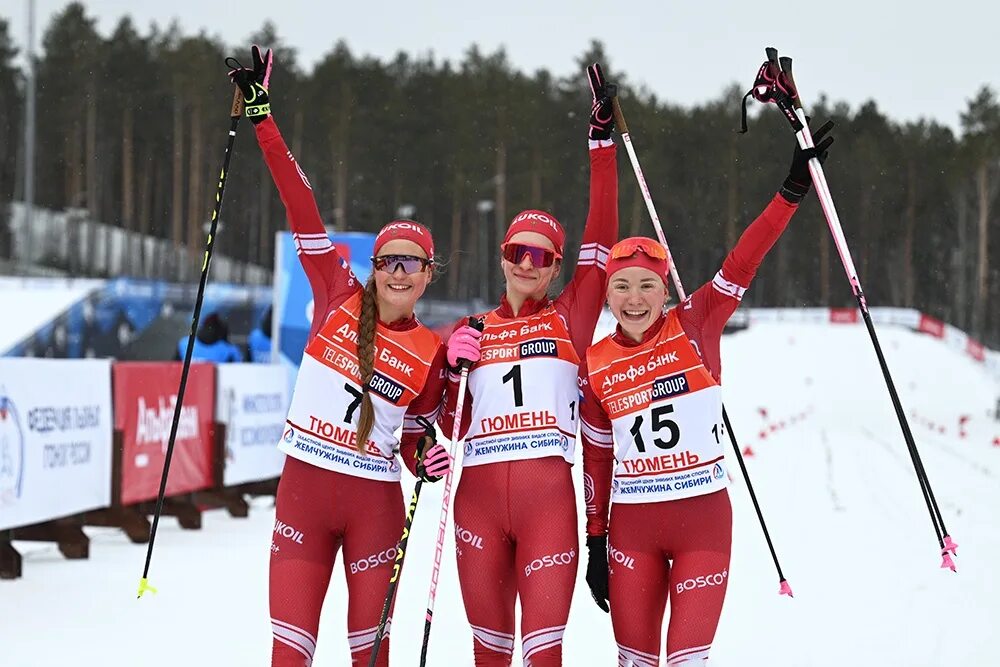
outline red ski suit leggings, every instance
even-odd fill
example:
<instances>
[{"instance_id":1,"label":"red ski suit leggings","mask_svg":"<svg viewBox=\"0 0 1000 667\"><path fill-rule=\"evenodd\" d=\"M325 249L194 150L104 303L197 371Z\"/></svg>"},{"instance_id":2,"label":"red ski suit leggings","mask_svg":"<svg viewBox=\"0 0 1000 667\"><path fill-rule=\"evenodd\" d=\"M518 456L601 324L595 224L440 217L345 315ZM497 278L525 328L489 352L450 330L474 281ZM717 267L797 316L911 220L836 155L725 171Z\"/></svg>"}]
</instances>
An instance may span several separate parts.
<instances>
[{"instance_id":1,"label":"red ski suit leggings","mask_svg":"<svg viewBox=\"0 0 1000 667\"><path fill-rule=\"evenodd\" d=\"M562 639L568 616L578 568L578 526L570 465L559 457L492 463L463 469L455 500L455 514L458 572L467 615L473 631L476 667L510 666L514 649L515 599L520 596L523 664L527 667L559 667L562 663Z\"/></svg>"},{"instance_id":2,"label":"red ski suit leggings","mask_svg":"<svg viewBox=\"0 0 1000 667\"><path fill-rule=\"evenodd\" d=\"M269 593L273 638L272 667L307 667L312 664L316 645L320 614L338 551L343 548L349 601L347 623L352 665L367 666L382 610L398 542L404 523L404 508L400 484L345 475L314 466L289 456L285 463L276 498L276 517L271 546ZM388 624L377 662L380 667L388 667Z\"/></svg>"},{"instance_id":3,"label":"red ski suit leggings","mask_svg":"<svg viewBox=\"0 0 1000 667\"><path fill-rule=\"evenodd\" d=\"M727 490L671 501L641 504L613 504L609 524L609 585L611 616L619 653L619 667L656 667L660 664L662 623L667 601L671 604L666 646L668 666L706 664L720 617L728 583L732 530L732 512Z\"/></svg>"}]
</instances>

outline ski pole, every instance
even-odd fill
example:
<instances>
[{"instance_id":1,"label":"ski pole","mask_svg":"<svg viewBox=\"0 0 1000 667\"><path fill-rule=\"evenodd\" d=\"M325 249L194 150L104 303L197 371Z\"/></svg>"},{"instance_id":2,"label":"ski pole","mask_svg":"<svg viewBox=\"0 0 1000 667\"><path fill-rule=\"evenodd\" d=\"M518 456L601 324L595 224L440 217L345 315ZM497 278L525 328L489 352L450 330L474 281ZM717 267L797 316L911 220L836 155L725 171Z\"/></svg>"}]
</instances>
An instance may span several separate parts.
<instances>
[{"instance_id":1,"label":"ski pole","mask_svg":"<svg viewBox=\"0 0 1000 667\"><path fill-rule=\"evenodd\" d=\"M237 126L243 114L244 103L242 94L238 87L235 90L230 113L231 120L222 168L217 185L214 209L212 215L204 254L199 286L196 298L189 337L187 343L172 421L159 488L158 495L151 526L148 546L143 573L139 583L138 599L147 591L157 593L157 589L148 584L148 576L158 523L162 510L168 477L191 361L196 333L203 303L219 217L221 212L224 192Z\"/></svg>"},{"instance_id":2,"label":"ski pole","mask_svg":"<svg viewBox=\"0 0 1000 667\"><path fill-rule=\"evenodd\" d=\"M409 536L423 483L423 479L419 478L416 483L408 506L402 535L396 546L396 552L393 565L393 572L390 578L382 612L376 633L369 663L369 667L375 667L378 655L388 621L388 617L394 598L402 568ZM421 416L416 419L426 429L433 433L433 425Z\"/></svg>"},{"instance_id":3,"label":"ski pole","mask_svg":"<svg viewBox=\"0 0 1000 667\"><path fill-rule=\"evenodd\" d=\"M823 195L821 202L841 258L862 312L865 323L873 344L898 420L930 513L942 552L942 568L956 569L950 555L957 555L957 545L949 534L906 417L897 391L875 331L873 322L850 253L821 163L814 159L809 164L813 179L820 183L818 191ZM803 125L799 141L805 140L812 147L813 141L800 98L797 94L793 101L796 114ZM794 88L795 84L792 72L792 58L783 56L779 61L779 66L786 75Z\"/></svg>"},{"instance_id":4,"label":"ski pole","mask_svg":"<svg viewBox=\"0 0 1000 667\"><path fill-rule=\"evenodd\" d=\"M672 279L680 301L686 300L686 294L675 266L658 216L627 127L618 97L613 95L613 107L617 126L624 142L634 172L659 241L665 249ZM724 404L722 408L723 419L732 446L737 458L760 524L779 578L779 594L793 597L792 590L784 575L768 530L739 446L729 420ZM630 441L619 460L624 460L631 447Z\"/></svg>"},{"instance_id":5,"label":"ski pole","mask_svg":"<svg viewBox=\"0 0 1000 667\"><path fill-rule=\"evenodd\" d=\"M425 667L427 658L428 648L435 601L446 532L451 496L451 490L456 462L456 454L457 444L460 439L462 418L469 371L469 362L464 362L461 369L455 413L451 437L449 454L452 458L452 467L445 476L442 501L428 601L420 659L420 667ZM482 331L485 324L480 320L470 316L468 325Z\"/></svg>"},{"instance_id":6,"label":"ski pole","mask_svg":"<svg viewBox=\"0 0 1000 667\"><path fill-rule=\"evenodd\" d=\"M684 297L685 292L674 263L657 213L649 190L636 154L624 116L621 109L616 87L609 86L609 94L612 98L613 109L616 125L620 133L647 209L659 241L666 251L668 264L672 281L681 301Z\"/></svg>"},{"instance_id":7,"label":"ski pole","mask_svg":"<svg viewBox=\"0 0 1000 667\"><path fill-rule=\"evenodd\" d=\"M929 480L876 333L869 309L842 227L822 165L817 158L809 160L809 167L823 211L873 346L915 471L935 532L942 558L941 567L957 571L951 556L957 554L957 545L948 532ZM770 46L766 51L771 76L777 81L780 75L786 78L792 93L790 101L795 121L789 119L800 146L804 149L813 147L814 143L792 73L792 59L788 57L778 58L778 51ZM781 100L780 106L787 106L787 100ZM767 101L779 101L772 96Z\"/></svg>"}]
</instances>

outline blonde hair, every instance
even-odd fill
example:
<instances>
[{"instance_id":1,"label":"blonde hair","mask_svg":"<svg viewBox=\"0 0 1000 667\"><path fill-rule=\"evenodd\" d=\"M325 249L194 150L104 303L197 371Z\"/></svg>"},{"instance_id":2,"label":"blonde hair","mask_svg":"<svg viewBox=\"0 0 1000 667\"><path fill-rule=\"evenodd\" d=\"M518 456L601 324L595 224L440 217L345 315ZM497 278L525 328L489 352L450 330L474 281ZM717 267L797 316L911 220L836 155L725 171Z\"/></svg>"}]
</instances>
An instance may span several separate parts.
<instances>
[{"instance_id":1,"label":"blonde hair","mask_svg":"<svg viewBox=\"0 0 1000 667\"><path fill-rule=\"evenodd\" d=\"M357 450L363 454L367 454L367 442L374 426L374 408L368 387L374 374L375 344L377 317L376 286L373 274L368 280L363 290L357 342L357 355L360 371L360 380L362 394L356 444Z\"/></svg>"}]
</instances>

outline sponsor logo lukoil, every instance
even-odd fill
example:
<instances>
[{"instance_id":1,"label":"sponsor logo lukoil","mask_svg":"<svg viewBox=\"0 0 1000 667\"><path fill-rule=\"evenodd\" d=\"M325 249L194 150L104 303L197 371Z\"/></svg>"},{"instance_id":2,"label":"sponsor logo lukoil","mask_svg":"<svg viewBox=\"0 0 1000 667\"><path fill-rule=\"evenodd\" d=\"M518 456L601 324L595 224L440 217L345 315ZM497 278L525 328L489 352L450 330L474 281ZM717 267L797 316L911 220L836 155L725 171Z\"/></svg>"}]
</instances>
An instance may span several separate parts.
<instances>
[{"instance_id":1,"label":"sponsor logo lukoil","mask_svg":"<svg viewBox=\"0 0 1000 667\"><path fill-rule=\"evenodd\" d=\"M515 217L515 218L511 224L527 220L534 223L539 223L547 225L558 233L559 229L553 220L548 216L542 213L534 211L529 212L524 212Z\"/></svg>"},{"instance_id":2,"label":"sponsor logo lukoil","mask_svg":"<svg viewBox=\"0 0 1000 667\"><path fill-rule=\"evenodd\" d=\"M423 229L418 225L417 225L403 221L399 221L386 226L378 235L380 237L389 232L402 230L411 231L421 236L425 236Z\"/></svg>"},{"instance_id":3,"label":"sponsor logo lukoil","mask_svg":"<svg viewBox=\"0 0 1000 667\"><path fill-rule=\"evenodd\" d=\"M455 527L455 532L456 540L469 545L479 550L483 550L483 538L480 536L456 524Z\"/></svg>"},{"instance_id":4,"label":"sponsor logo lukoil","mask_svg":"<svg viewBox=\"0 0 1000 667\"><path fill-rule=\"evenodd\" d=\"M723 571L711 574L688 579L676 585L676 592L679 594L688 591L709 587L724 585L728 577L728 570Z\"/></svg>"},{"instance_id":5,"label":"sponsor logo lukoil","mask_svg":"<svg viewBox=\"0 0 1000 667\"><path fill-rule=\"evenodd\" d=\"M617 563L631 570L635 570L635 561L633 557L627 555L610 544L608 547L608 554L612 562Z\"/></svg>"},{"instance_id":6,"label":"sponsor logo lukoil","mask_svg":"<svg viewBox=\"0 0 1000 667\"><path fill-rule=\"evenodd\" d=\"M547 568L557 566L569 565L574 562L576 555L575 550L572 550L564 552L548 555L532 560L524 569L526 577L537 571Z\"/></svg>"},{"instance_id":7,"label":"sponsor logo lukoil","mask_svg":"<svg viewBox=\"0 0 1000 667\"><path fill-rule=\"evenodd\" d=\"M360 572L364 572L370 569L393 562L397 554L397 549L395 546L388 549L358 560L349 564L351 574L356 574Z\"/></svg>"},{"instance_id":8,"label":"sponsor logo lukoil","mask_svg":"<svg viewBox=\"0 0 1000 667\"><path fill-rule=\"evenodd\" d=\"M299 544L303 544L304 534L292 526L284 523L280 520L276 520L274 526L273 532L277 535L289 539L294 542Z\"/></svg>"}]
</instances>

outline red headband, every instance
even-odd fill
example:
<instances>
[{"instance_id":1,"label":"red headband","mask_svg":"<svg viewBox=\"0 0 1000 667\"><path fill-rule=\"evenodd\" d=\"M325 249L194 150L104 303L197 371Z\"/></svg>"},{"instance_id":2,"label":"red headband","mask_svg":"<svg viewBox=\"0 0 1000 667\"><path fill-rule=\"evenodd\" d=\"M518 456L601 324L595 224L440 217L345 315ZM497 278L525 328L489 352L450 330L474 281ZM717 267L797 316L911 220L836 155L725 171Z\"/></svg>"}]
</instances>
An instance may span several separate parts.
<instances>
[{"instance_id":1,"label":"red headband","mask_svg":"<svg viewBox=\"0 0 1000 667\"><path fill-rule=\"evenodd\" d=\"M434 245L430 230L416 222L408 220L396 220L383 227L376 237L373 254L377 256L381 248L387 243L394 240L406 240L417 244L426 254L428 259L434 259Z\"/></svg>"},{"instance_id":2,"label":"red headband","mask_svg":"<svg viewBox=\"0 0 1000 667\"><path fill-rule=\"evenodd\" d=\"M520 232L535 232L543 235L553 243L556 253L562 257L565 238L565 233L561 225L555 217L541 210L525 210L518 214L513 220L508 228L503 242L508 243L512 236Z\"/></svg>"}]
</instances>

